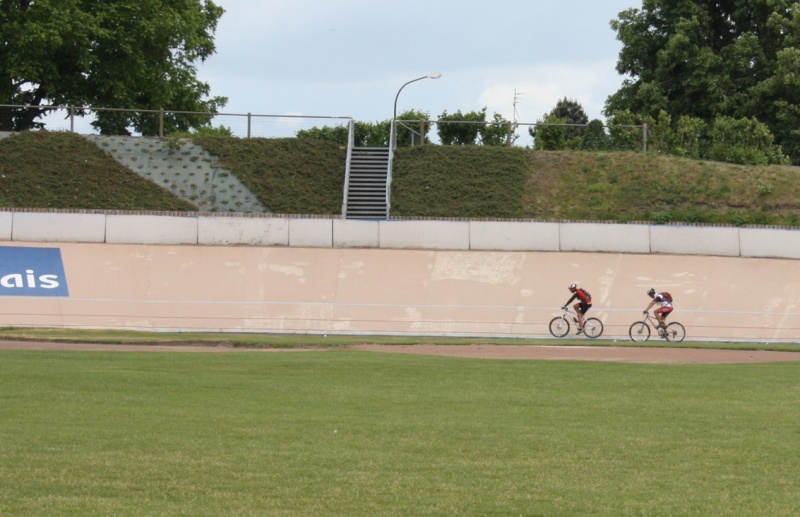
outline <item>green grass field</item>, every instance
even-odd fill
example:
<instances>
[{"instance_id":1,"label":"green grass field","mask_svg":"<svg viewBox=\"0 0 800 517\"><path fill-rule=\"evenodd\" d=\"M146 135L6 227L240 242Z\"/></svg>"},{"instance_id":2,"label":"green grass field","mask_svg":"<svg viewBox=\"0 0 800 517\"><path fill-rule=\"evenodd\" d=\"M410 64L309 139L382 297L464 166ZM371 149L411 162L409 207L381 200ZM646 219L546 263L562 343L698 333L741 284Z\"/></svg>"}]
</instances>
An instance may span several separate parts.
<instances>
[{"instance_id":1,"label":"green grass field","mask_svg":"<svg viewBox=\"0 0 800 517\"><path fill-rule=\"evenodd\" d=\"M800 372L796 363L733 365L642 365L578 362L481 360L356 352L333 348L325 351L213 353L49 352L0 350L0 515L281 515L471 515L616 516L635 515L794 516L800 514Z\"/></svg>"}]
</instances>

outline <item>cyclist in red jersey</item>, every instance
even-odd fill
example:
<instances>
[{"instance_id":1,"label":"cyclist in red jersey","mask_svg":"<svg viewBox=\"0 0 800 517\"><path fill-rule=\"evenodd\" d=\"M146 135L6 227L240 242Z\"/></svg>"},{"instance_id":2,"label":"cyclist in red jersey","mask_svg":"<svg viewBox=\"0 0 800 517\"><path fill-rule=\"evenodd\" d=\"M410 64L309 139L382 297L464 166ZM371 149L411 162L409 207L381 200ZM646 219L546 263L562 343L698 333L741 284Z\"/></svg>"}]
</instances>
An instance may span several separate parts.
<instances>
[{"instance_id":1,"label":"cyclist in red jersey","mask_svg":"<svg viewBox=\"0 0 800 517\"><path fill-rule=\"evenodd\" d=\"M569 285L568 290L573 293L571 298L565 303L562 309L565 309L571 302L577 298L578 301L573 307L576 313L578 326L577 333L579 334L583 332L584 320L584 314L591 308L592 304L591 296L585 289L577 287L574 283Z\"/></svg>"}]
</instances>

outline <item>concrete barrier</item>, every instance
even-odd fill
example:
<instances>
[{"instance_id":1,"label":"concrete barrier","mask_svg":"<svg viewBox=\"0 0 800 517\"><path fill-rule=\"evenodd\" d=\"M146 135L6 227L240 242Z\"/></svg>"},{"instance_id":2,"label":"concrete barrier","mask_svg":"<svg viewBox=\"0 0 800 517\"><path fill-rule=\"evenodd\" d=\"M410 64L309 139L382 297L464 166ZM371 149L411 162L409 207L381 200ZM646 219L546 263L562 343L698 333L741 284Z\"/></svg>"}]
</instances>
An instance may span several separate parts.
<instances>
[{"instance_id":1,"label":"concrete barrier","mask_svg":"<svg viewBox=\"0 0 800 517\"><path fill-rule=\"evenodd\" d=\"M529 222L471 221L469 227L469 250L495 250L518 251L530 250L535 251L558 251L560 247L558 223Z\"/></svg>"},{"instance_id":2,"label":"concrete barrier","mask_svg":"<svg viewBox=\"0 0 800 517\"><path fill-rule=\"evenodd\" d=\"M13 218L13 214L8 212L0 212L0 241L10 241L12 238Z\"/></svg>"},{"instance_id":3,"label":"concrete barrier","mask_svg":"<svg viewBox=\"0 0 800 517\"><path fill-rule=\"evenodd\" d=\"M470 246L470 221L413 221L391 220L389 221L380 221L380 247L390 249L468 250Z\"/></svg>"},{"instance_id":4,"label":"concrete barrier","mask_svg":"<svg viewBox=\"0 0 800 517\"><path fill-rule=\"evenodd\" d=\"M289 220L285 218L261 217L223 217L201 216L198 220L198 245L243 245L266 246L289 246Z\"/></svg>"},{"instance_id":5,"label":"concrete barrier","mask_svg":"<svg viewBox=\"0 0 800 517\"><path fill-rule=\"evenodd\" d=\"M321 247L328 248L333 246L333 223L331 219L289 219L289 246L302 247Z\"/></svg>"},{"instance_id":6,"label":"concrete barrier","mask_svg":"<svg viewBox=\"0 0 800 517\"><path fill-rule=\"evenodd\" d=\"M743 228L739 230L740 240L740 252L741 256L753 257L763 257L786 258L800 259L800 230L778 229L763 229Z\"/></svg>"},{"instance_id":7,"label":"concrete barrier","mask_svg":"<svg viewBox=\"0 0 800 517\"><path fill-rule=\"evenodd\" d=\"M348 248L352 247L371 248L375 248L379 247L380 241L380 222L373 221L337 219L333 221L333 247L338 248Z\"/></svg>"},{"instance_id":8,"label":"concrete barrier","mask_svg":"<svg viewBox=\"0 0 800 517\"><path fill-rule=\"evenodd\" d=\"M559 227L560 231L560 251L616 252L633 253L650 253L649 226L638 224L571 223L561 223Z\"/></svg>"},{"instance_id":9,"label":"concrete barrier","mask_svg":"<svg viewBox=\"0 0 800 517\"><path fill-rule=\"evenodd\" d=\"M117 244L198 244L198 217L143 215L108 215L106 219L106 243Z\"/></svg>"},{"instance_id":10,"label":"concrete barrier","mask_svg":"<svg viewBox=\"0 0 800 517\"><path fill-rule=\"evenodd\" d=\"M730 227L704 227L660 225L650 227L650 252L655 253L727 256L740 256L739 229Z\"/></svg>"},{"instance_id":11,"label":"concrete barrier","mask_svg":"<svg viewBox=\"0 0 800 517\"><path fill-rule=\"evenodd\" d=\"M649 253L782 258L800 259L800 230L659 225L584 223L554 223L523 221L431 221L409 220L370 221L335 219L221 215L173 216L138 214L85 214L66 212L12 212L0 212L0 240L35 242L95 242L116 243L228 245L317 247L355 247L396 249L538 251L571 251L617 253Z\"/></svg>"},{"instance_id":12,"label":"concrete barrier","mask_svg":"<svg viewBox=\"0 0 800 517\"><path fill-rule=\"evenodd\" d=\"M55 242L104 242L106 237L106 215L100 214L59 213L45 212L14 212L13 217L13 223L12 238L16 241Z\"/></svg>"}]
</instances>

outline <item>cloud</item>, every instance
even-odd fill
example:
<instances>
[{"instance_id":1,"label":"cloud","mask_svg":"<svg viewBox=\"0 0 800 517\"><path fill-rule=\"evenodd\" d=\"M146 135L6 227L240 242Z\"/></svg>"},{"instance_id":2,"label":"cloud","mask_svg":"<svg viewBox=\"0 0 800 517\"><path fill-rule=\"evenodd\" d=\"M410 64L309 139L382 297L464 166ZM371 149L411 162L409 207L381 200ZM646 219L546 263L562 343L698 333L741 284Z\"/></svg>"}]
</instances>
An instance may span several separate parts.
<instances>
[{"instance_id":1,"label":"cloud","mask_svg":"<svg viewBox=\"0 0 800 517\"><path fill-rule=\"evenodd\" d=\"M535 122L553 109L558 101L566 97L581 104L589 117L603 119L602 110L607 97L617 91L623 79L614 71L614 62L607 62L533 65L529 67L488 71L484 73L484 77L503 78L497 81L488 80L477 96L478 104L486 106L488 115L497 112L512 121L514 117L514 104L516 91L516 120L521 123Z\"/></svg>"}]
</instances>

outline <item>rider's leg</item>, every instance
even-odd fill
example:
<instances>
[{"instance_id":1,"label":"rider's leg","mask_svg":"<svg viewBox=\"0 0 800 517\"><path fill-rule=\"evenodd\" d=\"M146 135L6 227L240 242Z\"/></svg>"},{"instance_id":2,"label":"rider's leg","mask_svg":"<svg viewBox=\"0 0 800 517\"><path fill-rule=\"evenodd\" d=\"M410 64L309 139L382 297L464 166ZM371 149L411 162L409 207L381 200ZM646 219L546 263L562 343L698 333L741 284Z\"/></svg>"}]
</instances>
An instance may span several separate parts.
<instances>
[{"instance_id":1,"label":"rider's leg","mask_svg":"<svg viewBox=\"0 0 800 517\"><path fill-rule=\"evenodd\" d=\"M584 324L584 318L580 303L576 303L573 307L575 309L578 320L578 326L579 328L583 328Z\"/></svg>"},{"instance_id":2,"label":"rider's leg","mask_svg":"<svg viewBox=\"0 0 800 517\"><path fill-rule=\"evenodd\" d=\"M664 310L662 310L660 314L661 318L662 325L666 330L666 319L670 314L673 310L671 308L667 308Z\"/></svg>"}]
</instances>

